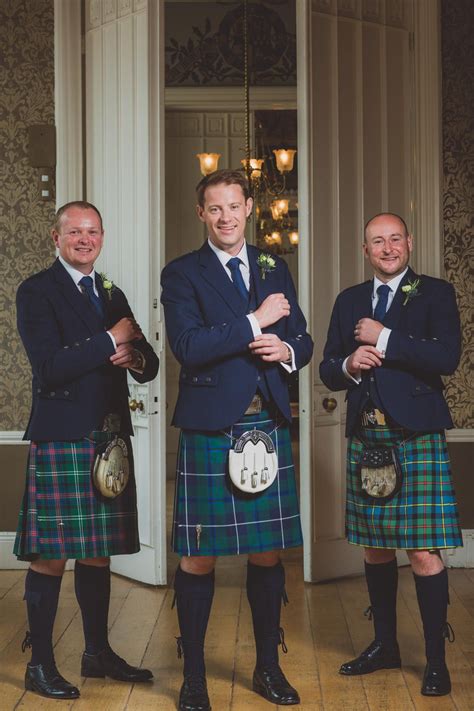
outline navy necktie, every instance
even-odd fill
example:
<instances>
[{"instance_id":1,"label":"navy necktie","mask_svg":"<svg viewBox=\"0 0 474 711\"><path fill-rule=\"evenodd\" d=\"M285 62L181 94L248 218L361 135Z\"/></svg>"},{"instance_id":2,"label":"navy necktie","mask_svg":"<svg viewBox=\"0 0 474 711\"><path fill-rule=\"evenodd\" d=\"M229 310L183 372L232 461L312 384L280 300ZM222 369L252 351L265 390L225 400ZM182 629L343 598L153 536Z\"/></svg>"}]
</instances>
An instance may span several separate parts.
<instances>
[{"instance_id":1,"label":"navy necktie","mask_svg":"<svg viewBox=\"0 0 474 711\"><path fill-rule=\"evenodd\" d=\"M383 322L387 310L388 296L391 290L391 289L387 284L382 284L377 288L378 300L374 312L374 318L376 321Z\"/></svg>"},{"instance_id":2,"label":"navy necktie","mask_svg":"<svg viewBox=\"0 0 474 711\"><path fill-rule=\"evenodd\" d=\"M102 321L105 316L103 305L99 297L95 294L93 286L93 281L92 277L88 276L83 276L79 282L79 284L83 287L84 291L87 296L89 301L96 311L101 319Z\"/></svg>"},{"instance_id":3,"label":"navy necktie","mask_svg":"<svg viewBox=\"0 0 474 711\"><path fill-rule=\"evenodd\" d=\"M240 270L240 264L243 262L237 257L233 257L225 264L231 272L232 281L236 289L240 295L244 300L247 304L248 300L249 294Z\"/></svg>"}]
</instances>

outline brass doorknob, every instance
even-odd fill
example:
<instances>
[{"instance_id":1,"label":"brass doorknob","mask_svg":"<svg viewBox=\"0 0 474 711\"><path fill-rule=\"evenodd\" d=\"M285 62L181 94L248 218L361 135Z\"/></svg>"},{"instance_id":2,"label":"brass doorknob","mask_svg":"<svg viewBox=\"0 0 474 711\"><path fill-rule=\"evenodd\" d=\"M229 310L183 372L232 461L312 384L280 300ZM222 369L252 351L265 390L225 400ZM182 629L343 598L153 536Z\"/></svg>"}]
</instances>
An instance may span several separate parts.
<instances>
[{"instance_id":1,"label":"brass doorknob","mask_svg":"<svg viewBox=\"0 0 474 711\"><path fill-rule=\"evenodd\" d=\"M132 412L134 412L139 409L140 413L144 411L144 405L143 401L137 401L136 399L132 399L129 403L129 407Z\"/></svg>"},{"instance_id":2,"label":"brass doorknob","mask_svg":"<svg viewBox=\"0 0 474 711\"><path fill-rule=\"evenodd\" d=\"M324 398L322 403L324 408L327 412L333 412L337 407L337 401L335 398L331 397L329 398Z\"/></svg>"}]
</instances>

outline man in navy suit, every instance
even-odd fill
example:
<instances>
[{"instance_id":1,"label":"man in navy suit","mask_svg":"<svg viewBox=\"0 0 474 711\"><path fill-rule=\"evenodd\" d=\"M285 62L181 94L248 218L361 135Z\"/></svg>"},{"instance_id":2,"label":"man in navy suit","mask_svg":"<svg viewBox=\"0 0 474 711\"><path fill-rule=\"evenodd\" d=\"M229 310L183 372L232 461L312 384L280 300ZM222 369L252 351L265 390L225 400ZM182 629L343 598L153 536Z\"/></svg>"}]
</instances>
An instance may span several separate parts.
<instances>
[{"instance_id":1,"label":"man in navy suit","mask_svg":"<svg viewBox=\"0 0 474 711\"><path fill-rule=\"evenodd\" d=\"M286 598L284 589L285 575L278 551L302 544L301 530L289 432L290 412L287 377L310 361L313 347L286 263L246 243L244 232L253 205L245 175L238 171L217 171L204 178L197 187L198 217L207 226L208 238L200 249L174 260L162 273L162 298L170 347L181 365L179 394L172 424L181 428L178 458L172 548L183 556L174 581L181 637L178 644L184 653L184 678L179 701L180 711L204 711L211 709L205 679L204 640L214 592L214 566L219 555L248 554L247 593L252 613L257 655L252 688L274 704L299 704L299 695L286 679L278 664L278 645L286 652L280 621L281 600ZM261 493L244 493L228 477L228 455L243 434L255 430L269 437L278 456L278 471L275 481Z\"/></svg>"},{"instance_id":2,"label":"man in navy suit","mask_svg":"<svg viewBox=\"0 0 474 711\"><path fill-rule=\"evenodd\" d=\"M406 549L412 567L423 625L427 661L421 690L424 695L437 696L447 694L451 689L449 673L446 666L444 642L450 631L447 621L448 579L439 550L462 545L444 430L453 426L443 392L441 376L453 373L459 363L461 342L459 317L453 287L445 281L414 273L408 264L414 242L403 219L395 214L383 213L370 219L365 228L363 250L374 271L374 279L345 290L338 297L332 313L320 374L322 380L329 389L347 391L347 418L346 433L349 438L347 472L346 529L349 542L365 547L365 569L376 638L359 657L342 665L340 673L348 675L365 674L379 669L401 667L400 654L396 636L397 549Z\"/></svg>"},{"instance_id":3,"label":"man in navy suit","mask_svg":"<svg viewBox=\"0 0 474 711\"><path fill-rule=\"evenodd\" d=\"M30 630L23 647L32 647L32 658L26 669L25 688L45 696L64 699L78 698L79 690L60 675L54 660L52 635L64 566L68 558L75 558L75 591L81 609L86 647L82 659L81 674L87 677L107 677L130 682L150 680L151 671L130 666L109 647L107 625L110 594L110 556L139 551L135 483L129 436L133 434L128 403L127 369L140 384L153 379L158 371L158 359L144 337L121 290L93 269L104 239L101 215L95 206L86 202L71 202L59 209L52 235L60 255L50 268L32 276L20 285L17 296L18 328L32 368L32 410L24 438L31 440L26 484L14 551L20 559L32 561L24 584ZM130 473L125 489L115 499L102 496L92 483L91 472L98 448L112 445L118 435L120 444L128 445Z\"/></svg>"}]
</instances>

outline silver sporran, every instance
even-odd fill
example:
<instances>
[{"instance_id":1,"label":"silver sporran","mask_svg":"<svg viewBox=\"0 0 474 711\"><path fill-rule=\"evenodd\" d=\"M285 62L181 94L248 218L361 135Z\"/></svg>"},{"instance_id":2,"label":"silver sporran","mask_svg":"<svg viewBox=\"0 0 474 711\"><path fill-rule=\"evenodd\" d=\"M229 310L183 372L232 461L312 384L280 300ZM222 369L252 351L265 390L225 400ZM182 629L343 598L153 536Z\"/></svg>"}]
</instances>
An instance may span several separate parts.
<instances>
[{"instance_id":1,"label":"silver sporran","mask_svg":"<svg viewBox=\"0 0 474 711\"><path fill-rule=\"evenodd\" d=\"M272 441L269 435L259 430L255 429L244 433L236 442L234 448L229 451L229 474L234 485L243 492L250 494L258 494L272 485L278 473L278 458Z\"/></svg>"}]
</instances>

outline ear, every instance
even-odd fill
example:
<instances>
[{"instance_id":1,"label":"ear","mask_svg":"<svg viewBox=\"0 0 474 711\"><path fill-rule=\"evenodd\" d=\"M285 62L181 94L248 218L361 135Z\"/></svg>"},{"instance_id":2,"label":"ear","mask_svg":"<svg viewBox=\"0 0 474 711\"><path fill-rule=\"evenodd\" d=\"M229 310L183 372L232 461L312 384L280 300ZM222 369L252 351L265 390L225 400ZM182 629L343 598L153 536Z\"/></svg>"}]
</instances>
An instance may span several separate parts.
<instances>
[{"instance_id":1,"label":"ear","mask_svg":"<svg viewBox=\"0 0 474 711\"><path fill-rule=\"evenodd\" d=\"M203 222L205 221L204 216L204 208L197 204L196 207L196 212L198 217L201 222Z\"/></svg>"},{"instance_id":2,"label":"ear","mask_svg":"<svg viewBox=\"0 0 474 711\"><path fill-rule=\"evenodd\" d=\"M51 231L51 235L54 243L57 248L59 248L59 238L60 236L56 229L52 229Z\"/></svg>"},{"instance_id":3,"label":"ear","mask_svg":"<svg viewBox=\"0 0 474 711\"><path fill-rule=\"evenodd\" d=\"M410 254L413 250L414 242L413 237L410 233L407 237L407 241L409 252Z\"/></svg>"},{"instance_id":4,"label":"ear","mask_svg":"<svg viewBox=\"0 0 474 711\"><path fill-rule=\"evenodd\" d=\"M369 257L367 244L365 240L364 240L362 244L364 255L367 260Z\"/></svg>"},{"instance_id":5,"label":"ear","mask_svg":"<svg viewBox=\"0 0 474 711\"><path fill-rule=\"evenodd\" d=\"M251 197L249 197L246 202L246 217L248 218L250 215L252 211L253 205L253 198Z\"/></svg>"}]
</instances>

